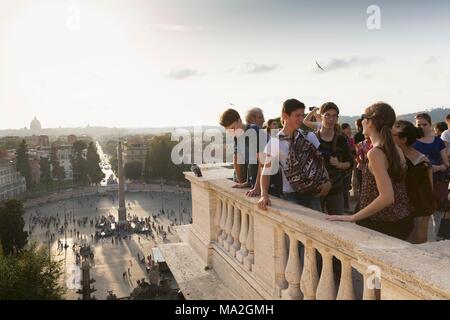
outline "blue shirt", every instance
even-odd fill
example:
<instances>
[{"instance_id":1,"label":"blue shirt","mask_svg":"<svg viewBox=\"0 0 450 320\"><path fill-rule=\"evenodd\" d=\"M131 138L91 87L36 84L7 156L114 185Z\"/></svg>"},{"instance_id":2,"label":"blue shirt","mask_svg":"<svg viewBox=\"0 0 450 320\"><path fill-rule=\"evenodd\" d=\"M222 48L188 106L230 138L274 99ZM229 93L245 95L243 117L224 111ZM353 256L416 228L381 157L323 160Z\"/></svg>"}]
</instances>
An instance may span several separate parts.
<instances>
[{"instance_id":1,"label":"blue shirt","mask_svg":"<svg viewBox=\"0 0 450 320\"><path fill-rule=\"evenodd\" d=\"M418 151L426 156L430 161L432 165L439 165L443 164L440 152L447 147L445 145L441 138L437 137L436 136L432 143L424 143L417 140L414 145L413 147Z\"/></svg>"},{"instance_id":2,"label":"blue shirt","mask_svg":"<svg viewBox=\"0 0 450 320\"><path fill-rule=\"evenodd\" d=\"M432 143L424 143L417 140L413 147L418 151L426 156L430 161L432 165L439 165L443 164L442 159L440 152L446 148L445 144L440 137L435 137ZM433 173L433 178L434 182L442 180L443 172L440 171Z\"/></svg>"}]
</instances>

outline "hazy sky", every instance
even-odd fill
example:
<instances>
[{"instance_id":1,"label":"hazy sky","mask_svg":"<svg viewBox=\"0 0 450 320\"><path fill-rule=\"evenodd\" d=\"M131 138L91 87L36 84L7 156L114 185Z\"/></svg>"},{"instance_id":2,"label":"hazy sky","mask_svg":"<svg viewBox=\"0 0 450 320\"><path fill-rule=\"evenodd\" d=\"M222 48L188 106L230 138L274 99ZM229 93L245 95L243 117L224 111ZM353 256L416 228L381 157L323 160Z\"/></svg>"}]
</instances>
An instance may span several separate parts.
<instances>
[{"instance_id":1,"label":"hazy sky","mask_svg":"<svg viewBox=\"0 0 450 320\"><path fill-rule=\"evenodd\" d=\"M351 115L359 114L371 103L380 100L390 102L399 114L450 104L450 1L380 1L215 0L0 0L0 129L27 127L35 114L45 127L97 125L123 127L177 126L200 124L217 125L220 112L233 103L241 113L253 105L264 109L267 118L279 116L281 103L288 98L298 98L309 106L333 100L340 106L342 114ZM381 8L381 30L370 30L367 26L367 7L374 4ZM319 72L315 65L316 59L327 71Z\"/></svg>"}]
</instances>

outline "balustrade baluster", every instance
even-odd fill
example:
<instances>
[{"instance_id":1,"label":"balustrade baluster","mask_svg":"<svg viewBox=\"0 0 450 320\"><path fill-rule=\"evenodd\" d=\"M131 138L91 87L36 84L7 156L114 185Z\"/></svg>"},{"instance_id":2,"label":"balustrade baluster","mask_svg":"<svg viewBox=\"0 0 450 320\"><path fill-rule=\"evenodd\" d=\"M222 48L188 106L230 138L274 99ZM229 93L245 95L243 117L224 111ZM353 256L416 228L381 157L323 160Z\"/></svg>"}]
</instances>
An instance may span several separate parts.
<instances>
[{"instance_id":1,"label":"balustrade baluster","mask_svg":"<svg viewBox=\"0 0 450 320\"><path fill-rule=\"evenodd\" d=\"M216 203L216 210L214 220L215 234L215 239L218 240L221 233L220 224L222 212L222 200L218 197L217 196Z\"/></svg>"},{"instance_id":2,"label":"balustrade baluster","mask_svg":"<svg viewBox=\"0 0 450 320\"><path fill-rule=\"evenodd\" d=\"M302 275L301 284L301 289L304 295L304 300L312 300L316 299L316 294L319 278L317 269L316 250L313 245L311 240L306 240L305 246L304 261L304 267Z\"/></svg>"},{"instance_id":3,"label":"balustrade baluster","mask_svg":"<svg viewBox=\"0 0 450 320\"><path fill-rule=\"evenodd\" d=\"M300 262L298 241L293 233L289 233L289 254L285 272L285 277L288 283L288 289L284 290L282 296L285 298L293 300L298 300L303 298L303 295L300 289L301 269L301 262Z\"/></svg>"},{"instance_id":4,"label":"balustrade baluster","mask_svg":"<svg viewBox=\"0 0 450 320\"><path fill-rule=\"evenodd\" d=\"M282 297L281 296L282 291L288 287L288 283L286 280L285 273L287 262L288 256L286 240L286 234L282 228L276 228L276 246L277 246L275 266L275 279L277 287L276 289L278 297Z\"/></svg>"},{"instance_id":5,"label":"balustrade baluster","mask_svg":"<svg viewBox=\"0 0 450 320\"><path fill-rule=\"evenodd\" d=\"M224 239L224 248L228 251L230 251L230 248L233 242L233 238L231 234L232 226L233 226L234 210L234 203L231 201L228 202L227 218L225 228L226 237Z\"/></svg>"},{"instance_id":6,"label":"balustrade baluster","mask_svg":"<svg viewBox=\"0 0 450 320\"><path fill-rule=\"evenodd\" d=\"M244 258L248 255L248 251L246 247L246 241L248 233L248 218L249 216L246 209L242 208L244 209L241 209L241 227L240 231L239 240L241 245L240 250L236 253L236 257L239 262L243 263Z\"/></svg>"},{"instance_id":7,"label":"balustrade baluster","mask_svg":"<svg viewBox=\"0 0 450 320\"><path fill-rule=\"evenodd\" d=\"M336 296L336 287L333 270L333 262L332 264L333 257L328 248L321 252L322 258L322 270L316 293L316 300L335 300Z\"/></svg>"},{"instance_id":8,"label":"balustrade baluster","mask_svg":"<svg viewBox=\"0 0 450 320\"><path fill-rule=\"evenodd\" d=\"M253 214L249 213L248 218L249 216L249 225L247 237L246 242L246 247L248 251L248 254L246 258L245 256L244 263L245 267L246 266L247 270L251 271L254 261L254 219Z\"/></svg>"},{"instance_id":9,"label":"balustrade baluster","mask_svg":"<svg viewBox=\"0 0 450 320\"><path fill-rule=\"evenodd\" d=\"M341 260L341 276L339 288L337 296L337 300L355 300L355 295L353 286L352 275L352 269L350 261L345 258Z\"/></svg>"},{"instance_id":10,"label":"balustrade baluster","mask_svg":"<svg viewBox=\"0 0 450 320\"><path fill-rule=\"evenodd\" d=\"M231 244L230 251L231 255L234 257L236 256L236 252L240 249L240 245L239 237L241 226L241 211L237 205L235 205L234 209L234 213L233 226L231 232L231 234L233 238L233 243Z\"/></svg>"},{"instance_id":11,"label":"balustrade baluster","mask_svg":"<svg viewBox=\"0 0 450 320\"><path fill-rule=\"evenodd\" d=\"M221 232L219 237L218 239L219 245L220 243L223 247L224 241L225 238L226 240L226 233L225 228L227 216L228 199L223 199L222 204L222 211L220 225Z\"/></svg>"}]
</instances>

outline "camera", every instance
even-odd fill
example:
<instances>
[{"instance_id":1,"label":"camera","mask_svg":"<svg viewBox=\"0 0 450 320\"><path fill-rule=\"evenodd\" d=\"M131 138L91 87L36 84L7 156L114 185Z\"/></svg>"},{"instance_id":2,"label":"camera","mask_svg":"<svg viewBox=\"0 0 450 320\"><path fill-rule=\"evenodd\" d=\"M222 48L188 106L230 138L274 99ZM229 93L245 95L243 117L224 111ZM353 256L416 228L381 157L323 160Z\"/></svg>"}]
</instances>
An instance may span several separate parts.
<instances>
[{"instance_id":1,"label":"camera","mask_svg":"<svg viewBox=\"0 0 450 320\"><path fill-rule=\"evenodd\" d=\"M198 177L202 177L202 175L201 170L199 166L195 164L194 163L191 167L191 171Z\"/></svg>"}]
</instances>

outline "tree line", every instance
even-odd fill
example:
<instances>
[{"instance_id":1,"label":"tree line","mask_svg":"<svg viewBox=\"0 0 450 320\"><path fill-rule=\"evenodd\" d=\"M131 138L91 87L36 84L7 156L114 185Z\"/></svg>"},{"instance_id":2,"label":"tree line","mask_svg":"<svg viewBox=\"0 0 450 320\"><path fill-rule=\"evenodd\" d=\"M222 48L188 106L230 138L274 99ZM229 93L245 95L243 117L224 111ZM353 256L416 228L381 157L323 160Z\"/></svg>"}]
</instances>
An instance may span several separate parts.
<instances>
[{"instance_id":1,"label":"tree line","mask_svg":"<svg viewBox=\"0 0 450 320\"><path fill-rule=\"evenodd\" d=\"M185 180L183 173L185 171L190 171L190 165L175 165L171 159L171 154L173 147L179 142L173 141L172 142L170 134L159 136L153 136L149 141L144 163L137 161L133 161L127 162L124 166L124 173L127 178L133 180L143 180L148 183L155 180L164 180L180 182Z\"/></svg>"},{"instance_id":2,"label":"tree line","mask_svg":"<svg viewBox=\"0 0 450 320\"><path fill-rule=\"evenodd\" d=\"M95 144L91 141L88 146L85 141L77 140L72 146L72 150L70 159L73 172L73 180L77 185L90 184L98 184L104 178L104 174L101 169L100 164L100 159ZM47 189L55 180L59 183L65 180L66 176L65 170L60 164L57 152L57 146L52 146L49 157L41 157L39 162L40 168L40 184L46 186ZM28 152L28 148L24 139L16 151L16 166L17 170L25 178L26 182L27 190L32 190L35 186L32 180L32 175ZM87 147L86 157L82 154Z\"/></svg>"}]
</instances>

